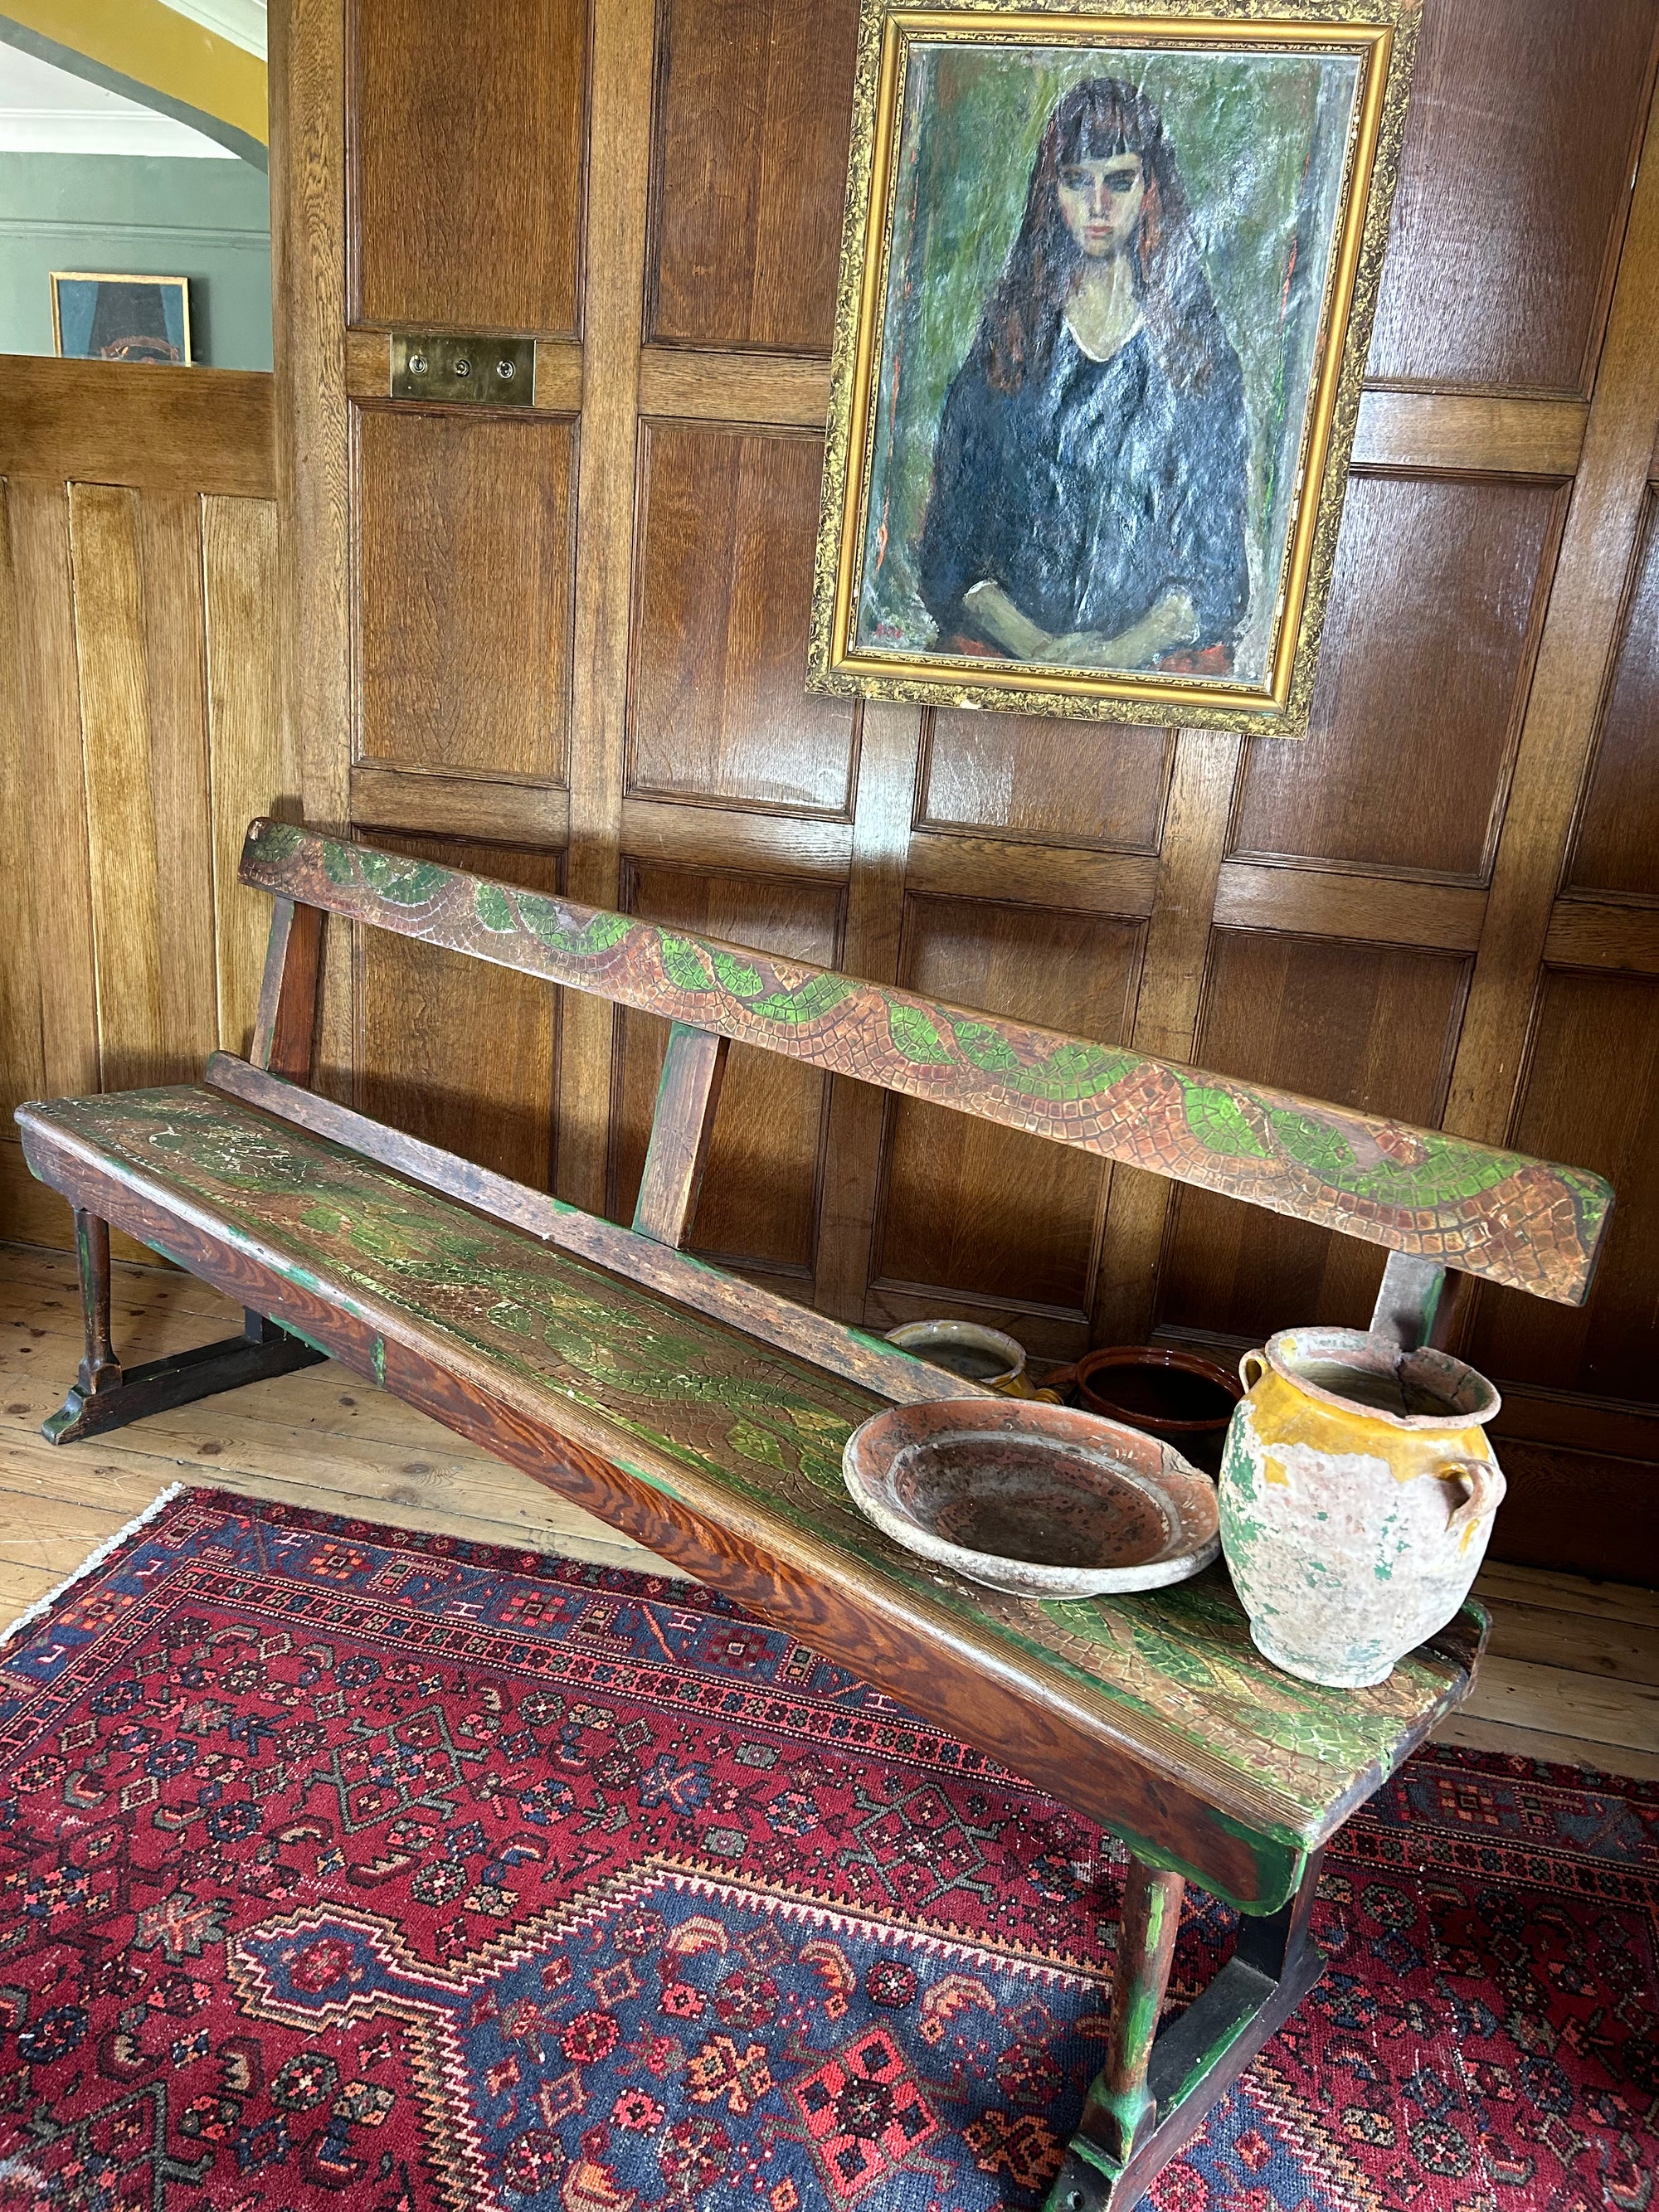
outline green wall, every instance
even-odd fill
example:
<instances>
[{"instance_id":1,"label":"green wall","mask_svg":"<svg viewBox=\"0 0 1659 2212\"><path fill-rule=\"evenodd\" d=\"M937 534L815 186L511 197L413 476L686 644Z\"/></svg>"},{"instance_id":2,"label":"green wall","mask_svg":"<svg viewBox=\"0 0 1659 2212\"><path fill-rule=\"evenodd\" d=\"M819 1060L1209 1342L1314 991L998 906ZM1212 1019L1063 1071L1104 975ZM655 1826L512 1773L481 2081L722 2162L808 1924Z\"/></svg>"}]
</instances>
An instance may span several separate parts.
<instances>
[{"instance_id":1,"label":"green wall","mask_svg":"<svg viewBox=\"0 0 1659 2212\"><path fill-rule=\"evenodd\" d=\"M49 275L53 270L181 276L189 277L193 358L206 366L270 370L272 362L268 179L240 160L163 158L0 152L0 353L52 354L53 349Z\"/></svg>"}]
</instances>

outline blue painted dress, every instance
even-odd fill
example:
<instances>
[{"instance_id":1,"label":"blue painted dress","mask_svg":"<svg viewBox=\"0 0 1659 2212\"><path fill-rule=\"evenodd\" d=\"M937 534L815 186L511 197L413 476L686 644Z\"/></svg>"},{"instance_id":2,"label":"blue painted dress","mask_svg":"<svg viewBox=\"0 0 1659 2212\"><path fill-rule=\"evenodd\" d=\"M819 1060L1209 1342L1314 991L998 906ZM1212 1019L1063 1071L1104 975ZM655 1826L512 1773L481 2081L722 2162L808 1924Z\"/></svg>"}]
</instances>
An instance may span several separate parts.
<instances>
[{"instance_id":1,"label":"blue painted dress","mask_svg":"<svg viewBox=\"0 0 1659 2212\"><path fill-rule=\"evenodd\" d=\"M1172 591L1186 590L1198 615L1197 651L1231 647L1248 608L1249 587L1245 537L1247 428L1240 362L1224 343L1202 390L1178 391L1161 367L1144 328L1104 362L1086 355L1062 318L1046 373L1029 373L1018 392L1006 395L993 388L976 348L948 392L936 449L933 489L918 550L921 593L945 641L979 636L962 596L977 581L997 581L1027 617L1055 636L1082 629L1115 636Z\"/></svg>"}]
</instances>

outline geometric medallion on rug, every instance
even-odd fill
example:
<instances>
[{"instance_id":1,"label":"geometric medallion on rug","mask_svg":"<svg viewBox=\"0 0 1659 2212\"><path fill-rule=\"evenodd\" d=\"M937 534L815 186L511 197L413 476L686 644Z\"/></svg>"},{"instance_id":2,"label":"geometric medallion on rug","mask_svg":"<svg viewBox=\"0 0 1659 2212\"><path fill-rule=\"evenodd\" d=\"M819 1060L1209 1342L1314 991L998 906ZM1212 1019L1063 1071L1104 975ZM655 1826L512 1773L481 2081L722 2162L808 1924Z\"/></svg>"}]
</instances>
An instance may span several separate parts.
<instances>
[{"instance_id":1,"label":"geometric medallion on rug","mask_svg":"<svg viewBox=\"0 0 1659 2212\"><path fill-rule=\"evenodd\" d=\"M0 1668L0 2212L962 2212L1039 2205L1103 2051L1121 1858L1085 1820L794 1641L696 1586L196 1492L174 1498L18 1635ZM1327 1858L1314 1930L1331 1962L1322 1982L1152 2193L1158 2212L1647 2212L1659 2166L1659 2047L1655 2020L1659 1789L1444 1748L1419 1754L1338 1837ZM1170 1993L1184 2002L1227 1954L1236 1916L1189 1890Z\"/></svg>"}]
</instances>

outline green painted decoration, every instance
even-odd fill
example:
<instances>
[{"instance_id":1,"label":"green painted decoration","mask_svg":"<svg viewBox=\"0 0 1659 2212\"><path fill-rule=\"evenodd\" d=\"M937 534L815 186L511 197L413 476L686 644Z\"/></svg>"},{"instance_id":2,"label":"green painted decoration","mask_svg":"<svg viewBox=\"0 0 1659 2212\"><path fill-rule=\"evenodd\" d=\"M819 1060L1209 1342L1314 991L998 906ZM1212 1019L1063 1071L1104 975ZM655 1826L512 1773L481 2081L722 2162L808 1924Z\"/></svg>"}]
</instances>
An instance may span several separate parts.
<instances>
[{"instance_id":1,"label":"green painted decoration","mask_svg":"<svg viewBox=\"0 0 1659 2212\"><path fill-rule=\"evenodd\" d=\"M1598 1176L1015 1022L419 861L340 842L291 824L260 820L249 829L241 880L280 896L517 969L893 1090L907 1092L1554 1300L1579 1304L1586 1296L1613 1193Z\"/></svg>"}]
</instances>

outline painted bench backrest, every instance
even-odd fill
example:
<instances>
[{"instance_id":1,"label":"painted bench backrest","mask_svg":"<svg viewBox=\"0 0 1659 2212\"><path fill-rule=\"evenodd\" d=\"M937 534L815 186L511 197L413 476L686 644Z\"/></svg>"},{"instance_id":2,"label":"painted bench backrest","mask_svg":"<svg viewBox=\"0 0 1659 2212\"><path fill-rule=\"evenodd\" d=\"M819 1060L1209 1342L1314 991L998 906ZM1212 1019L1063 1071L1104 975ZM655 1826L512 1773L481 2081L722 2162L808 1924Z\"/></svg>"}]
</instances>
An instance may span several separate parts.
<instances>
[{"instance_id":1,"label":"painted bench backrest","mask_svg":"<svg viewBox=\"0 0 1659 2212\"><path fill-rule=\"evenodd\" d=\"M446 867L339 841L289 823L259 818L249 827L240 880L295 906L313 908L533 975L662 1017L685 1029L753 1045L1370 1241L1422 1261L1573 1304L1586 1297L1613 1194L1599 1176L1014 1021Z\"/></svg>"}]
</instances>

